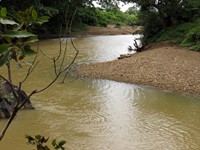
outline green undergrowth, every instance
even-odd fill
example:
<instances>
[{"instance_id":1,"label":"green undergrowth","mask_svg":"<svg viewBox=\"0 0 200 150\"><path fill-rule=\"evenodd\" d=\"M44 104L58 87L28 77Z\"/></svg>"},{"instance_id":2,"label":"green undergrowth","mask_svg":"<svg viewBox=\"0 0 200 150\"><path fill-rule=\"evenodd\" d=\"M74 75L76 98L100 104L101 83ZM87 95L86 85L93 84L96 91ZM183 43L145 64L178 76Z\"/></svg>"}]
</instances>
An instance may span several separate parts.
<instances>
[{"instance_id":1,"label":"green undergrowth","mask_svg":"<svg viewBox=\"0 0 200 150\"><path fill-rule=\"evenodd\" d=\"M80 24L76 24L72 26L72 32L77 32L86 31L88 29L88 25L81 23Z\"/></svg>"},{"instance_id":2,"label":"green undergrowth","mask_svg":"<svg viewBox=\"0 0 200 150\"><path fill-rule=\"evenodd\" d=\"M198 18L198 19L192 22L182 24L177 26L171 27L161 31L156 35L149 40L149 42L154 42L169 41L173 43L177 44L184 47L188 47L192 50L196 51L200 51L200 18Z\"/></svg>"}]
</instances>

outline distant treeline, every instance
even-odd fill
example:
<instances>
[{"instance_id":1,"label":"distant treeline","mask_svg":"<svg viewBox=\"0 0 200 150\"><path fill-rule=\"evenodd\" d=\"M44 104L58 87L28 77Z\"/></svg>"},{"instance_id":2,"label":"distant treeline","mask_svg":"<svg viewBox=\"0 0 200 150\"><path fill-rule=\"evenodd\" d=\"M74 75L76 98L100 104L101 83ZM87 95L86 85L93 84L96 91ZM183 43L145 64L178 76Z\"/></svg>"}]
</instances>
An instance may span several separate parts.
<instances>
[{"instance_id":1,"label":"distant treeline","mask_svg":"<svg viewBox=\"0 0 200 150\"><path fill-rule=\"evenodd\" d=\"M0 0L1 7L6 7L11 14L14 14L15 11L24 10L32 6L37 11L38 15L43 16L51 16L49 22L41 26L36 26L34 32L38 33L58 33L61 25L65 28L68 23L73 19L72 30L75 31L84 30L88 25L97 26L105 26L105 28L108 24L127 25L142 25L143 29L141 33L145 36L144 37L143 42L147 44L152 42L168 40L179 44L183 46L192 46L192 49L200 50L200 29L199 25L200 21L200 0L120 0L121 1L126 3L130 2L135 3L135 7L131 8L124 13L120 11L118 4L119 0ZM93 2L95 1L102 6L100 8L94 7Z\"/></svg>"},{"instance_id":2,"label":"distant treeline","mask_svg":"<svg viewBox=\"0 0 200 150\"><path fill-rule=\"evenodd\" d=\"M106 3L106 1L98 1L102 6L101 8L97 8L93 5L92 0L55 0L2 0L0 3L2 7L6 7L8 11L12 14L16 11L23 10L30 7L34 7L34 8L40 16L50 16L51 18L48 23L41 26L37 26L35 32L40 33L59 33L60 27L62 24L65 28L66 23L69 25L73 17L73 23L72 30L78 31L83 30L89 25L96 26L105 26L105 28L108 24L127 25L133 25L138 24L137 17L137 11L133 11L131 8L125 13L120 11L120 9L116 3Z\"/></svg>"}]
</instances>

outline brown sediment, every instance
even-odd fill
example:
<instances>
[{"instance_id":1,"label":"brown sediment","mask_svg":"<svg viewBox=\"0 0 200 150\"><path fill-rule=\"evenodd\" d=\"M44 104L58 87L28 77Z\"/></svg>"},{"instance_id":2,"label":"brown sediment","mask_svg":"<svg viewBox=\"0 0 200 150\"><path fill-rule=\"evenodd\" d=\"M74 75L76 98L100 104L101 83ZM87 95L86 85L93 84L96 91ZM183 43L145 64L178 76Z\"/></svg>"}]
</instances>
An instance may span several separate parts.
<instances>
[{"instance_id":1,"label":"brown sediment","mask_svg":"<svg viewBox=\"0 0 200 150\"><path fill-rule=\"evenodd\" d=\"M106 27L97 27L89 26L87 30L86 31L76 32L72 33L73 36L83 36L98 35L114 35L127 34L131 34L136 31L141 29L141 26L123 26L117 27L114 25L109 25Z\"/></svg>"},{"instance_id":2,"label":"brown sediment","mask_svg":"<svg viewBox=\"0 0 200 150\"><path fill-rule=\"evenodd\" d=\"M71 36L76 37L82 36L86 37L84 36L91 36L95 35L93 36L100 35L117 35L130 34L134 34L132 33L141 29L141 26L125 26L117 27L114 25L109 25L106 27L102 27L88 26L87 30L78 32L73 32L72 31ZM60 33L56 34L40 34L39 37L41 39L46 39L57 38L62 37L69 36L71 35L66 34L68 35L59 34Z\"/></svg>"},{"instance_id":3,"label":"brown sediment","mask_svg":"<svg viewBox=\"0 0 200 150\"><path fill-rule=\"evenodd\" d=\"M82 76L87 77L106 79L136 84L148 85L162 89L186 93L196 94L200 94L200 66L199 68L200 60L200 53L188 50L188 49L177 46L170 44L162 43L150 46L148 50L138 53L134 54L128 58L106 62L93 64L83 65L77 67L77 73Z\"/></svg>"}]
</instances>

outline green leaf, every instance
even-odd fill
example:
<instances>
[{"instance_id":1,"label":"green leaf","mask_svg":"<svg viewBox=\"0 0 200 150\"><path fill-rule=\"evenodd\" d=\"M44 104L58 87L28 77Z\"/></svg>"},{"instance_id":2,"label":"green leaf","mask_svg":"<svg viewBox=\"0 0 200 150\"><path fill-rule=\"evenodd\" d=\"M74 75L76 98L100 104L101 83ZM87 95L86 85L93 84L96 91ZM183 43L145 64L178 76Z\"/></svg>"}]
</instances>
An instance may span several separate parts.
<instances>
[{"instance_id":1,"label":"green leaf","mask_svg":"<svg viewBox=\"0 0 200 150\"><path fill-rule=\"evenodd\" d=\"M41 140L42 136L38 134L38 135L35 136L35 139L40 140Z\"/></svg>"},{"instance_id":2,"label":"green leaf","mask_svg":"<svg viewBox=\"0 0 200 150\"><path fill-rule=\"evenodd\" d=\"M3 37L18 38L25 38L33 36L37 36L36 35L26 31L7 31L2 34Z\"/></svg>"},{"instance_id":3,"label":"green leaf","mask_svg":"<svg viewBox=\"0 0 200 150\"><path fill-rule=\"evenodd\" d=\"M25 55L33 55L38 53L36 52L35 51L31 49L30 45L26 45L25 47L24 45L24 49Z\"/></svg>"},{"instance_id":4,"label":"green leaf","mask_svg":"<svg viewBox=\"0 0 200 150\"><path fill-rule=\"evenodd\" d=\"M55 147L57 145L56 140L55 138L52 142L52 145Z\"/></svg>"},{"instance_id":5,"label":"green leaf","mask_svg":"<svg viewBox=\"0 0 200 150\"><path fill-rule=\"evenodd\" d=\"M67 142L65 141L60 141L58 145L61 147Z\"/></svg>"},{"instance_id":6,"label":"green leaf","mask_svg":"<svg viewBox=\"0 0 200 150\"><path fill-rule=\"evenodd\" d=\"M10 56L10 58L16 60L14 61L18 62L16 51L13 51Z\"/></svg>"},{"instance_id":7,"label":"green leaf","mask_svg":"<svg viewBox=\"0 0 200 150\"><path fill-rule=\"evenodd\" d=\"M19 25L19 24L12 20L0 18L0 23L6 25Z\"/></svg>"},{"instance_id":8,"label":"green leaf","mask_svg":"<svg viewBox=\"0 0 200 150\"><path fill-rule=\"evenodd\" d=\"M0 53L2 53L9 50L10 46L10 44L1 44L0 47Z\"/></svg>"},{"instance_id":9,"label":"green leaf","mask_svg":"<svg viewBox=\"0 0 200 150\"><path fill-rule=\"evenodd\" d=\"M39 17L36 21L36 23L41 25L42 24L46 22L48 22L50 17L48 16L41 16L43 17Z\"/></svg>"},{"instance_id":10,"label":"green leaf","mask_svg":"<svg viewBox=\"0 0 200 150\"><path fill-rule=\"evenodd\" d=\"M31 36L33 37L29 37L26 41L27 42L23 42L26 44L33 43L39 41L37 37L38 36Z\"/></svg>"},{"instance_id":11,"label":"green leaf","mask_svg":"<svg viewBox=\"0 0 200 150\"><path fill-rule=\"evenodd\" d=\"M10 50L3 52L0 56L0 67L7 63L9 59Z\"/></svg>"},{"instance_id":12,"label":"green leaf","mask_svg":"<svg viewBox=\"0 0 200 150\"><path fill-rule=\"evenodd\" d=\"M32 9L32 11L31 15L34 21L38 18L37 11L36 13L35 9Z\"/></svg>"},{"instance_id":13,"label":"green leaf","mask_svg":"<svg viewBox=\"0 0 200 150\"><path fill-rule=\"evenodd\" d=\"M7 9L5 8L1 8L1 17L6 17L7 13Z\"/></svg>"},{"instance_id":14,"label":"green leaf","mask_svg":"<svg viewBox=\"0 0 200 150\"><path fill-rule=\"evenodd\" d=\"M51 149L47 146L46 146L41 150L49 150Z\"/></svg>"},{"instance_id":15,"label":"green leaf","mask_svg":"<svg viewBox=\"0 0 200 150\"><path fill-rule=\"evenodd\" d=\"M19 25L12 29L15 31L19 31L18 30L22 29L22 28L24 24L24 22L20 23L22 24L17 24Z\"/></svg>"},{"instance_id":16,"label":"green leaf","mask_svg":"<svg viewBox=\"0 0 200 150\"><path fill-rule=\"evenodd\" d=\"M36 140L32 137L32 136L26 135L25 138L28 139L28 143L33 143L31 142Z\"/></svg>"}]
</instances>

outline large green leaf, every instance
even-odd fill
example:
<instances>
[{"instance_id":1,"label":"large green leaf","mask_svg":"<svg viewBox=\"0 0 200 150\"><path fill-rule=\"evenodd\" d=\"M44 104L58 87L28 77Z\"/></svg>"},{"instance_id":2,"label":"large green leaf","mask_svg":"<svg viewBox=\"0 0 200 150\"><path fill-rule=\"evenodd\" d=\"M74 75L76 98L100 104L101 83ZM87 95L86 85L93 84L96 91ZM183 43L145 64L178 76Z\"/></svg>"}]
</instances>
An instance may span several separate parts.
<instances>
[{"instance_id":1,"label":"large green leaf","mask_svg":"<svg viewBox=\"0 0 200 150\"><path fill-rule=\"evenodd\" d=\"M1 44L0 47L0 54L2 54L4 52L9 50L10 46L10 44Z\"/></svg>"},{"instance_id":2,"label":"large green leaf","mask_svg":"<svg viewBox=\"0 0 200 150\"><path fill-rule=\"evenodd\" d=\"M0 18L0 23L6 25L19 25L19 24L12 20Z\"/></svg>"},{"instance_id":3,"label":"large green leaf","mask_svg":"<svg viewBox=\"0 0 200 150\"><path fill-rule=\"evenodd\" d=\"M2 34L3 37L18 38L27 38L32 36L36 36L36 35L26 31L7 31Z\"/></svg>"}]
</instances>

